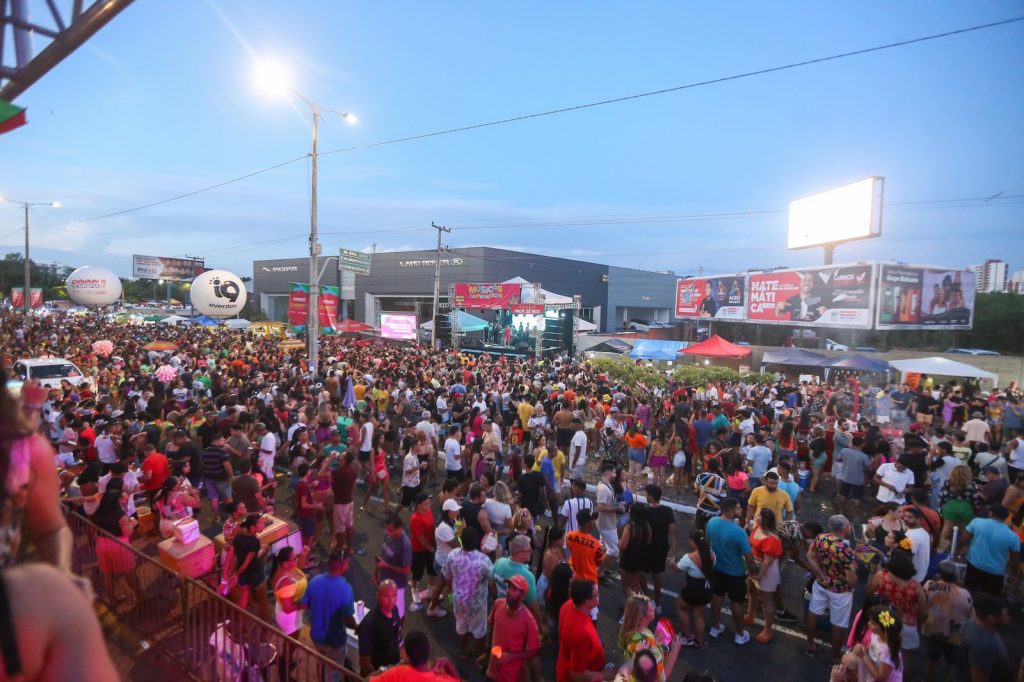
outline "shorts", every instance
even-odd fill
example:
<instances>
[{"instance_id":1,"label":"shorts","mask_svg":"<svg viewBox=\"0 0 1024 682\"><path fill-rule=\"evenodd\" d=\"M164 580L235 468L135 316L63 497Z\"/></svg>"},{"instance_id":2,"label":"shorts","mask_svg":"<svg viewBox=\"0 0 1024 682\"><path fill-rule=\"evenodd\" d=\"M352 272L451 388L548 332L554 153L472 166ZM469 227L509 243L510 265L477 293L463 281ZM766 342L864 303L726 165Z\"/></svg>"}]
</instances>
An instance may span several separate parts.
<instances>
[{"instance_id":1,"label":"shorts","mask_svg":"<svg viewBox=\"0 0 1024 682\"><path fill-rule=\"evenodd\" d=\"M459 636L469 634L477 639L481 639L485 636L487 631L488 609L484 608L473 609L456 601L453 608L456 622L456 631Z\"/></svg>"},{"instance_id":2,"label":"shorts","mask_svg":"<svg viewBox=\"0 0 1024 682\"><path fill-rule=\"evenodd\" d=\"M418 493L422 486L408 487L403 486L402 489L401 507L411 507L413 504Z\"/></svg>"},{"instance_id":3,"label":"shorts","mask_svg":"<svg viewBox=\"0 0 1024 682\"><path fill-rule=\"evenodd\" d=\"M969 590L972 594L980 592L994 596L1001 597L1003 588L1004 576L993 574L978 568L969 562L967 562L964 587Z\"/></svg>"},{"instance_id":4,"label":"shorts","mask_svg":"<svg viewBox=\"0 0 1024 682\"><path fill-rule=\"evenodd\" d=\"M672 465L676 468L684 468L686 465L686 454L682 451L678 451L673 455Z\"/></svg>"},{"instance_id":5,"label":"shorts","mask_svg":"<svg viewBox=\"0 0 1024 682\"><path fill-rule=\"evenodd\" d=\"M840 496L848 499L859 500L863 500L865 486L852 484L840 481Z\"/></svg>"},{"instance_id":6,"label":"shorts","mask_svg":"<svg viewBox=\"0 0 1024 682\"><path fill-rule=\"evenodd\" d=\"M712 594L709 582L704 578L697 578L687 575L685 585L679 597L680 600L690 607L702 607L706 605L710 602Z\"/></svg>"},{"instance_id":7,"label":"shorts","mask_svg":"<svg viewBox=\"0 0 1024 682\"><path fill-rule=\"evenodd\" d=\"M464 482L466 479L465 471L463 469L453 470L446 469L446 478L450 480L455 480L459 482Z\"/></svg>"},{"instance_id":8,"label":"shorts","mask_svg":"<svg viewBox=\"0 0 1024 682\"><path fill-rule=\"evenodd\" d=\"M425 573L431 576L437 575L434 564L434 553L429 550L412 552L411 576L413 581L417 581L421 579Z\"/></svg>"},{"instance_id":9,"label":"shorts","mask_svg":"<svg viewBox=\"0 0 1024 682\"><path fill-rule=\"evenodd\" d=\"M763 577L754 581L756 586L759 591L767 593L774 593L778 588L781 581L781 574L779 560L773 562L772 566L768 569Z\"/></svg>"},{"instance_id":10,"label":"shorts","mask_svg":"<svg viewBox=\"0 0 1024 682\"><path fill-rule=\"evenodd\" d=\"M214 479L204 478L203 483L208 497L211 501L218 500L222 500L226 501L231 499L231 490L229 481L220 479Z\"/></svg>"},{"instance_id":11,"label":"shorts","mask_svg":"<svg viewBox=\"0 0 1024 682\"><path fill-rule=\"evenodd\" d=\"M834 627L844 629L849 627L853 597L852 592L838 593L827 590L815 581L812 588L808 610L815 615L823 615L827 607L829 611L830 624Z\"/></svg>"},{"instance_id":12,"label":"shorts","mask_svg":"<svg viewBox=\"0 0 1024 682\"><path fill-rule=\"evenodd\" d=\"M585 463L581 461L581 462L574 467L571 468L570 473L570 480L582 479L584 475L585 467Z\"/></svg>"},{"instance_id":13,"label":"shorts","mask_svg":"<svg viewBox=\"0 0 1024 682\"><path fill-rule=\"evenodd\" d=\"M634 462L643 465L646 463L646 451L642 448L628 448L628 454L629 460L632 464Z\"/></svg>"},{"instance_id":14,"label":"shorts","mask_svg":"<svg viewBox=\"0 0 1024 682\"><path fill-rule=\"evenodd\" d=\"M812 463L812 468L822 470L827 462L828 457L827 453L823 452L814 459Z\"/></svg>"},{"instance_id":15,"label":"shorts","mask_svg":"<svg viewBox=\"0 0 1024 682\"><path fill-rule=\"evenodd\" d=\"M929 662L934 663L938 663L943 660L949 665L953 666L959 658L959 654L960 646L941 640L930 637L924 637L923 639L927 656Z\"/></svg>"},{"instance_id":16,"label":"shorts","mask_svg":"<svg viewBox=\"0 0 1024 682\"><path fill-rule=\"evenodd\" d=\"M931 424L933 420L933 415L924 413L916 413L916 421L925 424Z\"/></svg>"},{"instance_id":17,"label":"shorts","mask_svg":"<svg viewBox=\"0 0 1024 682\"><path fill-rule=\"evenodd\" d=\"M354 503L352 502L345 504L334 504L332 510L333 524L335 532L339 532L350 529L354 527L353 519Z\"/></svg>"},{"instance_id":18,"label":"shorts","mask_svg":"<svg viewBox=\"0 0 1024 682\"><path fill-rule=\"evenodd\" d=\"M949 500L941 508L942 517L947 521L954 524L968 524L974 517L972 505L967 500Z\"/></svg>"},{"instance_id":19,"label":"shorts","mask_svg":"<svg viewBox=\"0 0 1024 682\"><path fill-rule=\"evenodd\" d=\"M659 455L657 456L652 456L650 459L650 466L655 469L665 467L669 464L669 460L668 456Z\"/></svg>"},{"instance_id":20,"label":"shorts","mask_svg":"<svg viewBox=\"0 0 1024 682\"><path fill-rule=\"evenodd\" d=\"M556 446L566 452L570 445L573 434L572 429L560 429L556 429Z\"/></svg>"},{"instance_id":21,"label":"shorts","mask_svg":"<svg viewBox=\"0 0 1024 682\"><path fill-rule=\"evenodd\" d=\"M920 637L918 629L916 625L910 625L903 623L901 632L902 638L901 649L906 651L915 650L920 648Z\"/></svg>"},{"instance_id":22,"label":"shorts","mask_svg":"<svg viewBox=\"0 0 1024 682\"><path fill-rule=\"evenodd\" d=\"M714 570L712 578L712 590L714 595L719 597L728 596L731 602L742 604L747 601L747 595L746 576L735 576L724 573L718 570Z\"/></svg>"},{"instance_id":23,"label":"shorts","mask_svg":"<svg viewBox=\"0 0 1024 682\"><path fill-rule=\"evenodd\" d=\"M316 519L314 515L313 517L298 517L297 521L302 537L304 541L315 537L316 533Z\"/></svg>"},{"instance_id":24,"label":"shorts","mask_svg":"<svg viewBox=\"0 0 1024 682\"><path fill-rule=\"evenodd\" d=\"M616 527L611 529L604 529L600 530L600 535L604 545L606 555L610 557L619 557L618 536Z\"/></svg>"},{"instance_id":25,"label":"shorts","mask_svg":"<svg viewBox=\"0 0 1024 682\"><path fill-rule=\"evenodd\" d=\"M371 458L371 451L367 451L359 450L357 458L359 462L364 464L369 462Z\"/></svg>"}]
</instances>

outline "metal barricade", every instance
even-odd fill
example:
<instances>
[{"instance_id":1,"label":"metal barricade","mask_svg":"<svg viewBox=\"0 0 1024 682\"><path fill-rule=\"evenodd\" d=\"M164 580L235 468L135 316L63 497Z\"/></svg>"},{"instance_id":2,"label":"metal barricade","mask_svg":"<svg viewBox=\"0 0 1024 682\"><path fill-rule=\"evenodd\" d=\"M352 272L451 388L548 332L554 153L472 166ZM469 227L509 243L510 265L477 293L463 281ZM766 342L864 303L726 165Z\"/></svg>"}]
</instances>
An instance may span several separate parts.
<instances>
[{"instance_id":1,"label":"metal barricade","mask_svg":"<svg viewBox=\"0 0 1024 682\"><path fill-rule=\"evenodd\" d=\"M100 529L78 513L67 511L65 516L74 537L72 561L73 572L89 580L97 597L99 615L109 636L129 640L140 650L154 652L167 662L198 680L222 682L272 682L290 680L317 682L322 680L361 681L362 677L303 642L285 635L277 628L218 594L210 585L213 575L194 580L173 572L156 559ZM100 574L95 541L102 537L119 544L134 555L135 570L117 577Z\"/></svg>"}]
</instances>

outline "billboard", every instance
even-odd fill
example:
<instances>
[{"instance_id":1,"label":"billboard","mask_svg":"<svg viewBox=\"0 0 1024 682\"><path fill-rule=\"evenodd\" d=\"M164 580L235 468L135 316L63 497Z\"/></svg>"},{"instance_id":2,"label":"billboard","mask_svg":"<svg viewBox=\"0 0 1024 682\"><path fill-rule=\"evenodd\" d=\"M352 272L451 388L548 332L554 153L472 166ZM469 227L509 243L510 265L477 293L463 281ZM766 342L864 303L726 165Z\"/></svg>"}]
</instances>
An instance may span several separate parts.
<instances>
[{"instance_id":1,"label":"billboard","mask_svg":"<svg viewBox=\"0 0 1024 682\"><path fill-rule=\"evenodd\" d=\"M179 281L190 281L205 270L205 265L202 259L193 260L187 259L138 255L133 255L133 277L139 279L159 279Z\"/></svg>"},{"instance_id":2,"label":"billboard","mask_svg":"<svg viewBox=\"0 0 1024 682\"><path fill-rule=\"evenodd\" d=\"M870 177L862 180L791 202L789 208L788 249L797 249L826 245L840 242L879 236L881 231L881 208L883 177Z\"/></svg>"},{"instance_id":3,"label":"billboard","mask_svg":"<svg viewBox=\"0 0 1024 682\"><path fill-rule=\"evenodd\" d=\"M808 326L870 328L873 321L872 291L873 265L847 265L843 266L830 266L749 274L747 280L747 318L750 322Z\"/></svg>"},{"instance_id":4,"label":"billboard","mask_svg":"<svg viewBox=\"0 0 1024 682\"><path fill-rule=\"evenodd\" d=\"M335 326L338 322L337 315L339 308L339 302L340 292L339 287L335 286L321 285L318 301L318 318L322 333L327 334L331 334L335 333Z\"/></svg>"},{"instance_id":5,"label":"billboard","mask_svg":"<svg viewBox=\"0 0 1024 682\"><path fill-rule=\"evenodd\" d=\"M731 275L711 278L691 278L677 280L675 304L675 318L709 318L735 320L744 320L746 310L744 305L746 284L744 275Z\"/></svg>"},{"instance_id":6,"label":"billboard","mask_svg":"<svg viewBox=\"0 0 1024 682\"><path fill-rule=\"evenodd\" d=\"M881 264L877 290L876 325L877 329L903 329L932 328L971 329L975 299L975 274L971 271L935 267L888 264Z\"/></svg>"},{"instance_id":7,"label":"billboard","mask_svg":"<svg viewBox=\"0 0 1024 682\"><path fill-rule=\"evenodd\" d=\"M292 282L290 286L287 314L289 324L293 331L305 331L308 326L310 310L310 288L308 284ZM319 323L321 328L321 333L329 334L334 333L334 327L337 322L339 287L321 285L317 306Z\"/></svg>"},{"instance_id":8,"label":"billboard","mask_svg":"<svg viewBox=\"0 0 1024 682\"><path fill-rule=\"evenodd\" d=\"M380 322L380 330L382 338L403 340L415 340L417 337L417 318L415 314L407 313L381 313Z\"/></svg>"},{"instance_id":9,"label":"billboard","mask_svg":"<svg viewBox=\"0 0 1024 682\"><path fill-rule=\"evenodd\" d=\"M452 307L457 308L480 309L489 309L493 310L506 309L522 302L522 285L517 283L457 283L452 285L454 294L452 300Z\"/></svg>"}]
</instances>

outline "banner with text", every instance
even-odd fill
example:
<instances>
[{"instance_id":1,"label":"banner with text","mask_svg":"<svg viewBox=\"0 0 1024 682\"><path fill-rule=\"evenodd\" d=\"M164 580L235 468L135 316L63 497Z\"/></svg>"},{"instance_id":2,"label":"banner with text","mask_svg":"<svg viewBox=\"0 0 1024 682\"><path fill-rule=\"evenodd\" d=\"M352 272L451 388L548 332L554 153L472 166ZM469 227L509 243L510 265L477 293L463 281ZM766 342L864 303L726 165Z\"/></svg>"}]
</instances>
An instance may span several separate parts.
<instances>
[{"instance_id":1,"label":"banner with text","mask_svg":"<svg viewBox=\"0 0 1024 682\"><path fill-rule=\"evenodd\" d=\"M831 266L793 270L780 270L764 273L749 274L747 284L747 319L752 322L807 326L861 328L871 328L873 319L872 293L873 265L853 265L849 266Z\"/></svg>"},{"instance_id":2,"label":"banner with text","mask_svg":"<svg viewBox=\"0 0 1024 682\"><path fill-rule=\"evenodd\" d=\"M709 278L691 278L677 280L675 307L675 317L680 318L709 318L735 320L744 320L746 312L744 304L746 283L743 274Z\"/></svg>"},{"instance_id":3,"label":"banner with text","mask_svg":"<svg viewBox=\"0 0 1024 682\"><path fill-rule=\"evenodd\" d=\"M931 267L882 264L879 277L876 325L878 329L905 329L932 328L971 329L975 302L975 274L968 270L955 270Z\"/></svg>"},{"instance_id":4,"label":"banner with text","mask_svg":"<svg viewBox=\"0 0 1024 682\"><path fill-rule=\"evenodd\" d=\"M25 308L24 287L13 287L11 290L11 306L16 309ZM43 294L41 288L31 288L31 298L30 302L32 308L38 308L43 306Z\"/></svg>"},{"instance_id":5,"label":"banner with text","mask_svg":"<svg viewBox=\"0 0 1024 682\"><path fill-rule=\"evenodd\" d=\"M320 295L318 301L318 317L322 333L327 334L331 334L335 333L335 326L337 322L340 292L339 287L320 285Z\"/></svg>"},{"instance_id":6,"label":"banner with text","mask_svg":"<svg viewBox=\"0 0 1024 682\"><path fill-rule=\"evenodd\" d=\"M190 281L195 277L205 271L205 263L203 259L192 260L188 259L139 255L133 255L133 277L144 279L159 279L179 281Z\"/></svg>"},{"instance_id":7,"label":"banner with text","mask_svg":"<svg viewBox=\"0 0 1024 682\"><path fill-rule=\"evenodd\" d=\"M288 303L288 321L293 331L304 331L307 329L309 317L309 284L295 283L290 284L290 291Z\"/></svg>"},{"instance_id":8,"label":"banner with text","mask_svg":"<svg viewBox=\"0 0 1024 682\"><path fill-rule=\"evenodd\" d=\"M454 293L452 304L453 308L474 309L508 309L513 305L519 304L522 299L522 285L517 283L457 283L453 285Z\"/></svg>"}]
</instances>

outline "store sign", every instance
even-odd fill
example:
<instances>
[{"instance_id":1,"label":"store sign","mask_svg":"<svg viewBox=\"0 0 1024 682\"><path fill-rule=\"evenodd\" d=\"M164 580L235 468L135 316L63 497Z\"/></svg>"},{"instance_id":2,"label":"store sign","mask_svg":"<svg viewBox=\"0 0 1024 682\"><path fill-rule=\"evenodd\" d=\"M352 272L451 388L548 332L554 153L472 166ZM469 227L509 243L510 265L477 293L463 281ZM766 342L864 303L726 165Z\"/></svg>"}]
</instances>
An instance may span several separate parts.
<instances>
[{"instance_id":1,"label":"store sign","mask_svg":"<svg viewBox=\"0 0 1024 682\"><path fill-rule=\"evenodd\" d=\"M513 283L459 283L452 285L454 294L452 298L453 307L457 308L480 309L508 309L513 305L521 304L522 298L522 285Z\"/></svg>"},{"instance_id":2,"label":"store sign","mask_svg":"<svg viewBox=\"0 0 1024 682\"><path fill-rule=\"evenodd\" d=\"M421 259L417 260L400 260L398 263L400 267L424 267L428 266L432 267L436 266L437 260L435 259ZM441 266L458 266L463 265L464 261L461 257L449 258L441 259Z\"/></svg>"},{"instance_id":3,"label":"store sign","mask_svg":"<svg viewBox=\"0 0 1024 682\"><path fill-rule=\"evenodd\" d=\"M299 267L294 265L292 266L261 266L262 271L267 272L297 272Z\"/></svg>"},{"instance_id":4,"label":"store sign","mask_svg":"<svg viewBox=\"0 0 1024 682\"><path fill-rule=\"evenodd\" d=\"M781 270L765 273L749 274L747 285L747 319L752 322L808 326L861 328L871 328L873 310L872 295L873 265L855 265L851 266L833 266L795 270Z\"/></svg>"}]
</instances>

